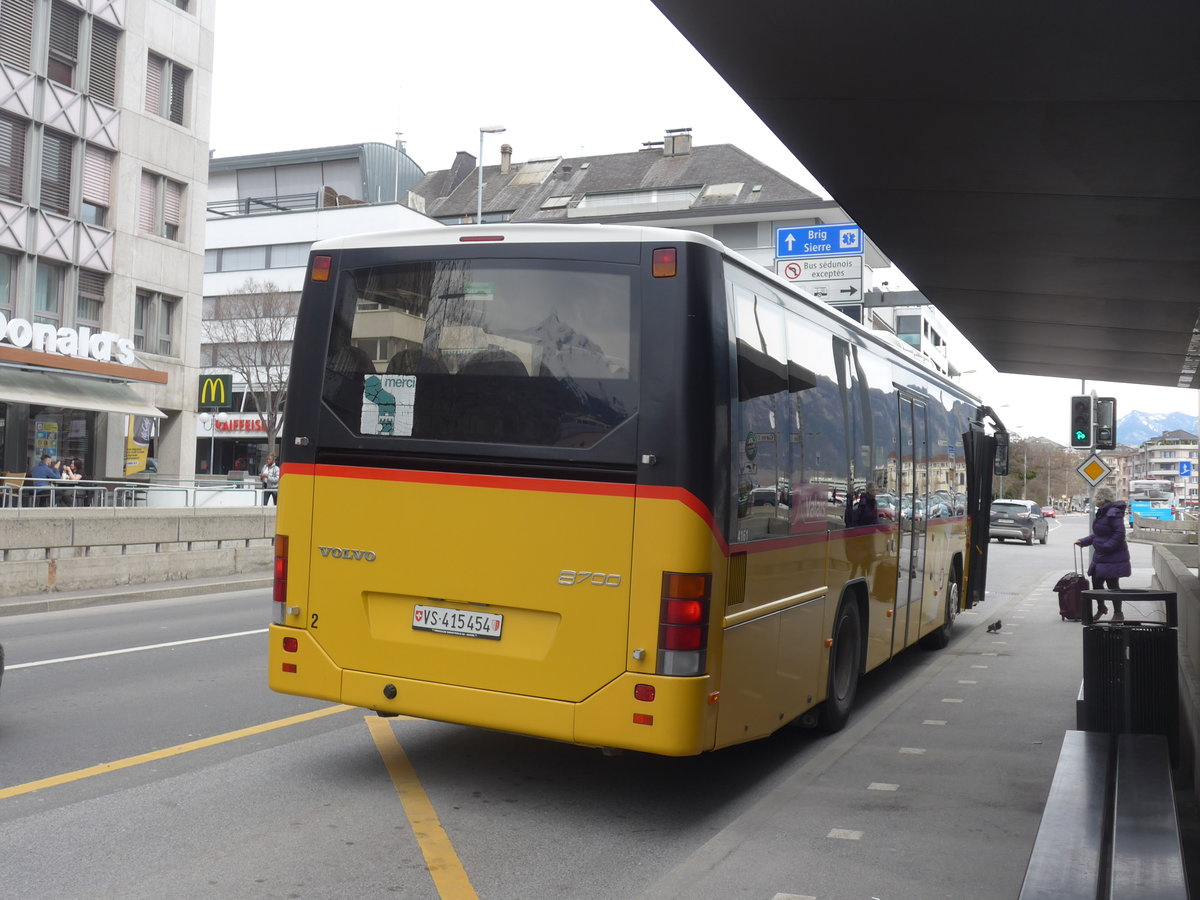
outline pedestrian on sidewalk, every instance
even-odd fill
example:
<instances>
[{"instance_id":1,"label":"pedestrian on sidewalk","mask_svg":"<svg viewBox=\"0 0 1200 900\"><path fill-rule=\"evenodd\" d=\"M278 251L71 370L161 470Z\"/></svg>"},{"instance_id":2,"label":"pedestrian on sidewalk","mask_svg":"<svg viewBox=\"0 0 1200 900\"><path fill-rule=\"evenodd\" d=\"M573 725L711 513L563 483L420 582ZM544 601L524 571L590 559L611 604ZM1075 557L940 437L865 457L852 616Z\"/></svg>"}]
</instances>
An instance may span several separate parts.
<instances>
[{"instance_id":1,"label":"pedestrian on sidewalk","mask_svg":"<svg viewBox=\"0 0 1200 900\"><path fill-rule=\"evenodd\" d=\"M1115 501L1112 489L1101 488L1096 491L1094 500L1097 507L1091 533L1075 542L1078 546L1093 546L1093 558L1086 573L1092 578L1092 590L1120 591L1119 578L1131 576L1131 563L1124 522L1126 503ZM1122 601L1113 599L1113 622L1123 622ZM1108 613L1107 605L1101 600L1097 609L1097 618Z\"/></svg>"},{"instance_id":2,"label":"pedestrian on sidewalk","mask_svg":"<svg viewBox=\"0 0 1200 900\"><path fill-rule=\"evenodd\" d=\"M280 476L280 467L276 464L274 455L268 455L260 473L260 477L263 487L263 505L267 506L269 501L277 506L277 495Z\"/></svg>"}]
</instances>

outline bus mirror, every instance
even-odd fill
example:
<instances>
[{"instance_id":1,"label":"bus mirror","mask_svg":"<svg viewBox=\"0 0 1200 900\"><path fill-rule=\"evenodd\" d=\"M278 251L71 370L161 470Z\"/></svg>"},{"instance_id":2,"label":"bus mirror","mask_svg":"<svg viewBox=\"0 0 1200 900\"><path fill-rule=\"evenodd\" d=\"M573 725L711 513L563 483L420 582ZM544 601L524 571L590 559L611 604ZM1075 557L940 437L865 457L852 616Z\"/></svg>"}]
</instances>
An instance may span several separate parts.
<instances>
[{"instance_id":1,"label":"bus mirror","mask_svg":"<svg viewBox=\"0 0 1200 900\"><path fill-rule=\"evenodd\" d=\"M737 340L738 385L739 401L745 401L782 392L788 389L788 369L784 363L755 348L741 338Z\"/></svg>"},{"instance_id":2,"label":"bus mirror","mask_svg":"<svg viewBox=\"0 0 1200 900\"><path fill-rule=\"evenodd\" d=\"M1006 432L996 432L994 436L995 444L994 475L1001 476L1006 476L1009 472L1009 434Z\"/></svg>"},{"instance_id":3,"label":"bus mirror","mask_svg":"<svg viewBox=\"0 0 1200 900\"><path fill-rule=\"evenodd\" d=\"M787 364L788 392L796 393L816 387L817 377L813 372L793 361L789 360Z\"/></svg>"}]
</instances>

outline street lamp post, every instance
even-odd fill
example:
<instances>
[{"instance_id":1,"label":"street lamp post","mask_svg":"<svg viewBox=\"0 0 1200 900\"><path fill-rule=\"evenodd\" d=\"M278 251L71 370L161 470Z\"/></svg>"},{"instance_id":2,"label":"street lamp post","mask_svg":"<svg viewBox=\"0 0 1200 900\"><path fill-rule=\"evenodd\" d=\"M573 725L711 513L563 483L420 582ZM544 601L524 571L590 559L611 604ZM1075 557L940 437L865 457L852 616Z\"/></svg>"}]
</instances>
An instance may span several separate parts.
<instances>
[{"instance_id":1,"label":"street lamp post","mask_svg":"<svg viewBox=\"0 0 1200 900\"><path fill-rule=\"evenodd\" d=\"M215 452L215 433L217 429L218 423L222 425L227 423L229 419L228 413L223 412L217 413L214 417L213 413L205 412L200 414L199 421L202 426L210 430L210 451L208 473L211 477L213 473Z\"/></svg>"},{"instance_id":2,"label":"street lamp post","mask_svg":"<svg viewBox=\"0 0 1200 900\"><path fill-rule=\"evenodd\" d=\"M480 135L479 148L478 171L477 216L476 224L482 224L483 200L483 157L484 135L489 134L503 133L506 129L502 126L483 126L479 128Z\"/></svg>"}]
</instances>

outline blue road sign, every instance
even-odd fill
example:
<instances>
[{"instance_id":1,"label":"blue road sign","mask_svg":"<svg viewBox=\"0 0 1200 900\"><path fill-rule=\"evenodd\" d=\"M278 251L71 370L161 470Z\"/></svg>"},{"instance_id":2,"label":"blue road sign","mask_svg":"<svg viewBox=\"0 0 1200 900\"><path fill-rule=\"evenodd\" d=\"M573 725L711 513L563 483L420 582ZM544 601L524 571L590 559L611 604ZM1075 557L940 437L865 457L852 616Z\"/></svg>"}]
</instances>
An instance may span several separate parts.
<instances>
[{"instance_id":1,"label":"blue road sign","mask_svg":"<svg viewBox=\"0 0 1200 900\"><path fill-rule=\"evenodd\" d=\"M852 224L780 227L776 229L776 258L788 258L837 255L856 255L864 253L864 244L861 227Z\"/></svg>"},{"instance_id":2,"label":"blue road sign","mask_svg":"<svg viewBox=\"0 0 1200 900\"><path fill-rule=\"evenodd\" d=\"M1180 477L1191 477L1192 473L1192 463L1189 461L1180 461L1179 466L1179 473Z\"/></svg>"}]
</instances>

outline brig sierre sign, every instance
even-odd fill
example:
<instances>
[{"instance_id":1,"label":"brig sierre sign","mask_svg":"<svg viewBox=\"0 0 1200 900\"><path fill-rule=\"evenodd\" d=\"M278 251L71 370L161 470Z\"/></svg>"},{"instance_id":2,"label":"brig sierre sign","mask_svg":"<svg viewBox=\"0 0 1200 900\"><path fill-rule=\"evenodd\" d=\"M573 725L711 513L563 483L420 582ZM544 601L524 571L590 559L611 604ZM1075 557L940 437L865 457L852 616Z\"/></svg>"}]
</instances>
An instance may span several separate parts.
<instances>
[{"instance_id":1,"label":"brig sierre sign","mask_svg":"<svg viewBox=\"0 0 1200 900\"><path fill-rule=\"evenodd\" d=\"M77 328L32 322L18 318L8 318L0 312L0 344L7 343L19 348L25 348L43 353L131 365L136 361L133 341L108 331L94 331L88 325Z\"/></svg>"}]
</instances>

